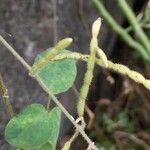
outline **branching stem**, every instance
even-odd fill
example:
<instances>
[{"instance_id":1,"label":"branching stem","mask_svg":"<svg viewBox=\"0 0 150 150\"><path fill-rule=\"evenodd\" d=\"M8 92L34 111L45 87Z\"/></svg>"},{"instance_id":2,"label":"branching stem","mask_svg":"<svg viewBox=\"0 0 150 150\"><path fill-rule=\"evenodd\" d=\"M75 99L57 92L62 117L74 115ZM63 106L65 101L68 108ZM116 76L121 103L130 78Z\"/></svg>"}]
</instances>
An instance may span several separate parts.
<instances>
[{"instance_id":1,"label":"branching stem","mask_svg":"<svg viewBox=\"0 0 150 150\"><path fill-rule=\"evenodd\" d=\"M39 77L39 76L36 75L35 78L43 89L43 90L47 92L52 99L58 106L70 121L74 126L80 133L90 146L92 148L96 150L98 150L98 149L95 145L87 135L80 125L77 124L74 119L64 107L55 96L55 95L52 94ZM2 44L4 44L7 49L22 63L29 72L31 69L31 68L19 54L10 46L4 38L0 35L0 40Z\"/></svg>"}]
</instances>

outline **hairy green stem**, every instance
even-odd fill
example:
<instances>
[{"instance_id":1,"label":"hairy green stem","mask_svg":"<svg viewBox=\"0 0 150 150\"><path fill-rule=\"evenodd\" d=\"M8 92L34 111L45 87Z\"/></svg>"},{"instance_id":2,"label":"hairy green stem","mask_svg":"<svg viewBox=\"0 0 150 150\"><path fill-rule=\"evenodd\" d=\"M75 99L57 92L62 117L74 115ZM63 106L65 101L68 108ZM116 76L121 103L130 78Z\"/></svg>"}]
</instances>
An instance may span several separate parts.
<instances>
[{"instance_id":1,"label":"hairy green stem","mask_svg":"<svg viewBox=\"0 0 150 150\"><path fill-rule=\"evenodd\" d=\"M96 49L89 57L87 63L87 72L85 74L84 81L82 86L80 90L79 98L77 106L77 110L79 117L83 116L85 107L85 101L88 93L89 87L91 83L93 76L93 72L95 61Z\"/></svg>"},{"instance_id":2,"label":"hairy green stem","mask_svg":"<svg viewBox=\"0 0 150 150\"><path fill-rule=\"evenodd\" d=\"M85 107L85 103L86 99L89 89L93 76L93 72L95 64L96 55L98 44L98 42L97 37L100 29L101 23L100 17L99 19L98 19L93 23L92 28L92 37L90 45L90 53L87 63L87 70L85 74L84 81L80 90L78 103L77 104L77 108L78 116L81 117L83 116Z\"/></svg>"},{"instance_id":3,"label":"hairy green stem","mask_svg":"<svg viewBox=\"0 0 150 150\"><path fill-rule=\"evenodd\" d=\"M130 23L133 28L133 29L137 35L137 36L147 51L150 57L150 42L147 36L146 36L144 32L140 26L138 21L137 20L135 15L134 14L134 13L130 7L127 3L126 0L117 0L120 7L122 11Z\"/></svg>"},{"instance_id":4,"label":"hairy green stem","mask_svg":"<svg viewBox=\"0 0 150 150\"><path fill-rule=\"evenodd\" d=\"M103 18L116 33L122 37L122 38L130 47L139 52L144 59L145 60L149 62L150 62L150 57L144 47L139 43L132 38L127 32L128 31L126 31L116 22L105 8L101 1L102 0L92 0L92 1L96 7L100 14Z\"/></svg>"},{"instance_id":5,"label":"hairy green stem","mask_svg":"<svg viewBox=\"0 0 150 150\"><path fill-rule=\"evenodd\" d=\"M150 90L150 79L149 79L143 78L145 77L141 74L128 68L127 66L120 64L114 63L108 60L107 62L108 66L105 65L103 60L101 59L96 58L95 63L100 66L104 68L108 69L117 73L128 76L131 79L138 83L143 84L143 86L149 90ZM74 59L79 60L88 61L89 55L86 55L74 52L75 53L67 54L63 54L56 56L53 60L53 61L63 59Z\"/></svg>"}]
</instances>

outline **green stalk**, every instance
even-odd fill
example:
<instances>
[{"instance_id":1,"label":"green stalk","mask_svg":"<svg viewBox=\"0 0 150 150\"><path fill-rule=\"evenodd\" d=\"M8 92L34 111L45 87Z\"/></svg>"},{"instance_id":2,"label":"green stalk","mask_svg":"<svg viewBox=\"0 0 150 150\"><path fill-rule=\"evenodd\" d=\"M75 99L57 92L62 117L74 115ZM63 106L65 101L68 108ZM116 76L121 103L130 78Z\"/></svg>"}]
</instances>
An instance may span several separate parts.
<instances>
[{"instance_id":1,"label":"green stalk","mask_svg":"<svg viewBox=\"0 0 150 150\"><path fill-rule=\"evenodd\" d=\"M108 66L105 65L102 59L98 58L97 57L95 63L100 66L104 68L108 69L119 74L125 75L127 76L134 81L140 84L144 84L142 85L149 90L150 90L150 79L145 79L143 75L135 71L130 69L126 66L121 64L114 63L108 60L107 59L107 64ZM84 55L79 53L73 52L75 53L67 54L62 54L58 56L57 56L52 60L54 61L64 59L71 59L80 60L88 62L89 56L90 55Z\"/></svg>"},{"instance_id":2,"label":"green stalk","mask_svg":"<svg viewBox=\"0 0 150 150\"><path fill-rule=\"evenodd\" d=\"M140 41L143 45L147 51L150 56L150 42L148 38L140 26L139 22L137 20L135 15L134 14L134 13L130 7L127 3L126 0L117 0L120 7L122 11L128 20L136 34Z\"/></svg>"},{"instance_id":3,"label":"green stalk","mask_svg":"<svg viewBox=\"0 0 150 150\"><path fill-rule=\"evenodd\" d=\"M88 59L87 66L87 71L86 71L83 84L80 90L79 98L77 106L77 110L79 117L82 117L84 113L85 105L86 98L89 90L89 87L91 83L93 76L93 72L95 64L97 48L98 47L98 43L97 38L99 31L101 23L100 17L99 19L98 19L93 23L92 28L92 37L90 45L90 55Z\"/></svg>"},{"instance_id":4,"label":"green stalk","mask_svg":"<svg viewBox=\"0 0 150 150\"><path fill-rule=\"evenodd\" d=\"M132 48L139 52L144 59L144 60L149 61L150 61L150 58L144 47L139 43L132 38L127 32L128 31L126 31L116 22L105 8L101 1L102 0L98 1L100 0L92 0L92 1L96 7L101 16L102 17L103 17L108 24L117 34L121 36L124 41Z\"/></svg>"}]
</instances>

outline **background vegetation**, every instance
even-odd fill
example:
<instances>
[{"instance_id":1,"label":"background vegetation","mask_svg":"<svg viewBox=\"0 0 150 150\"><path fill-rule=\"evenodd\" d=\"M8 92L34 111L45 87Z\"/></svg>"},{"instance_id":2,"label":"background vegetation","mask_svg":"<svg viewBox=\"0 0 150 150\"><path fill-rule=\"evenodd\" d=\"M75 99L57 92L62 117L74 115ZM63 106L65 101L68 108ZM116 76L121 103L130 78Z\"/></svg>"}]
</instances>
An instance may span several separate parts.
<instances>
[{"instance_id":1,"label":"background vegetation","mask_svg":"<svg viewBox=\"0 0 150 150\"><path fill-rule=\"evenodd\" d=\"M1 35L24 57L27 62L31 63L37 53L52 46L58 40L68 36L74 38L74 45L68 48L81 53L89 53L89 44L91 36L90 30L92 22L99 16L103 18L101 31L98 39L100 47L104 50L109 59L117 63L121 63L143 74L146 78L150 78L150 67L149 63L150 55L150 44L149 40L150 34L149 30L150 16L150 6L148 1L130 1L130 10L122 0L116 0L115 3L111 1L92 0L90 1L79 1L75 0L71 2L66 0L62 1L17 1L1 0L0 11L0 27ZM87 109L90 115L86 115L86 122L88 126L86 130L89 136L96 144L104 149L117 149L121 150L128 149L149 149L150 141L150 121L149 117L150 111L150 95L148 90L142 86L129 79L130 75L126 76L117 74L112 70L101 69L96 66L94 73L94 77L91 84L87 103L90 110ZM5 48L1 45L0 56L0 71L9 92L11 102L15 113L17 113L27 105L37 102L47 105L47 98L44 92L38 87L37 83L32 80L17 61L7 52ZM76 101L77 95L71 88L68 92L59 96L62 103L69 112L76 117ZM70 125L66 118L62 115L62 121L58 149L70 138L74 131L69 131ZM1 100L1 138L0 149L12 149L4 139L4 128L9 119L5 111L3 102ZM83 76L86 71L86 67L84 63L79 62L77 78L75 83L78 92L82 84ZM79 136L70 149L85 149L87 145ZM89 122L89 116L94 116L93 120Z\"/></svg>"}]
</instances>

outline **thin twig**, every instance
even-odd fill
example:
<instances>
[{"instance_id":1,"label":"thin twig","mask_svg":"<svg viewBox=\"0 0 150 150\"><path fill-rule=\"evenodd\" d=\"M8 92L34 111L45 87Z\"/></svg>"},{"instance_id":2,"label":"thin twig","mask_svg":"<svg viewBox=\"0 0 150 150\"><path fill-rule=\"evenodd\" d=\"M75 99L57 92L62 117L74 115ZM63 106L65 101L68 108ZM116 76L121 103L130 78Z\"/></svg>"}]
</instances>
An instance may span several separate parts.
<instances>
[{"instance_id":1,"label":"thin twig","mask_svg":"<svg viewBox=\"0 0 150 150\"><path fill-rule=\"evenodd\" d=\"M40 76L35 75L37 76L35 78L43 89L43 90L47 92L52 99L58 106L70 121L80 133L90 146L96 150L98 150L98 149L95 145L87 135L80 125L77 124L74 119L64 107L55 96L55 95L52 94L39 77ZM32 70L31 69L31 68L19 54L8 44L4 38L0 35L0 40L3 45L19 60L28 71Z\"/></svg>"},{"instance_id":2,"label":"thin twig","mask_svg":"<svg viewBox=\"0 0 150 150\"><path fill-rule=\"evenodd\" d=\"M80 133L87 142L92 148L93 146L95 150L99 150L98 149L93 143L89 137L87 135L80 125L77 124L74 119L64 107L59 101L49 90L48 88L47 90L47 88L43 82L39 77L40 76L36 76L36 79L42 88L50 95L52 99L58 106L66 116L72 123L75 127Z\"/></svg>"},{"instance_id":3,"label":"thin twig","mask_svg":"<svg viewBox=\"0 0 150 150\"><path fill-rule=\"evenodd\" d=\"M65 143L62 149L63 150L69 150L71 145L75 140L78 136L79 135L79 131L77 130L76 129L74 133L69 140ZM76 123L78 123L79 124L80 122L80 127L84 130L86 125L84 121L83 117L79 117L78 119L77 117ZM91 148L92 148L92 147L91 146Z\"/></svg>"},{"instance_id":4,"label":"thin twig","mask_svg":"<svg viewBox=\"0 0 150 150\"><path fill-rule=\"evenodd\" d=\"M0 35L0 40L3 45L5 45L6 48L9 49L10 52L20 61L25 68L29 71L31 70L31 67L27 64L25 60L23 59L22 58L10 45L11 44L8 44L4 38Z\"/></svg>"},{"instance_id":5,"label":"thin twig","mask_svg":"<svg viewBox=\"0 0 150 150\"><path fill-rule=\"evenodd\" d=\"M47 106L46 107L47 111L50 111L50 109L51 97L48 98Z\"/></svg>"},{"instance_id":6,"label":"thin twig","mask_svg":"<svg viewBox=\"0 0 150 150\"><path fill-rule=\"evenodd\" d=\"M69 150L71 145L75 140L78 136L79 134L78 130L77 132L76 130L75 132L67 142L66 142L61 150Z\"/></svg>"},{"instance_id":7,"label":"thin twig","mask_svg":"<svg viewBox=\"0 0 150 150\"><path fill-rule=\"evenodd\" d=\"M2 78L1 73L0 75L0 92L2 95L3 102L7 113L10 119L11 118L12 118L14 114L12 105L11 104L8 93L8 89L6 87Z\"/></svg>"},{"instance_id":8,"label":"thin twig","mask_svg":"<svg viewBox=\"0 0 150 150\"><path fill-rule=\"evenodd\" d=\"M79 135L79 131L75 130L74 134L72 135L70 139L66 142L61 150L69 150L71 145L75 140L78 136ZM82 122L81 123L81 127L84 129L86 125L83 118L84 117L80 118L81 117L77 118L76 123ZM77 97L79 97L79 93L76 88L74 84L73 87L72 86L74 92ZM86 105L85 104L85 108L87 112L87 108L89 110L88 106Z\"/></svg>"}]
</instances>

